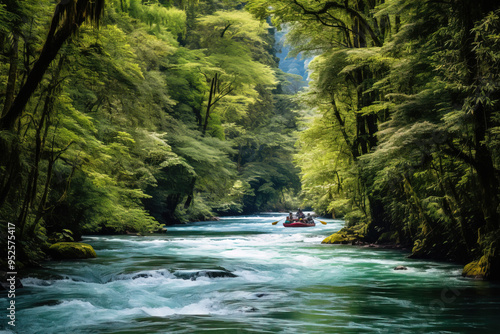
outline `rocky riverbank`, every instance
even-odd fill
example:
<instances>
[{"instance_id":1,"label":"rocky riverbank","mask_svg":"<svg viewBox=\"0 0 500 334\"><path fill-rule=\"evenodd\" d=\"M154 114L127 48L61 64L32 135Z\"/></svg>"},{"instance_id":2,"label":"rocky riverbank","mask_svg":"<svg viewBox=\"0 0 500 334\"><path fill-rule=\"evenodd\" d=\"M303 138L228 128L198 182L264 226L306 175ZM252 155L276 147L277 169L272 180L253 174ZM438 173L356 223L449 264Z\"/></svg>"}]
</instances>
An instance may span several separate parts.
<instances>
[{"instance_id":1,"label":"rocky riverbank","mask_svg":"<svg viewBox=\"0 0 500 334\"><path fill-rule=\"evenodd\" d=\"M365 227L361 225L350 227L345 227L333 234L323 240L321 244L346 244L367 247L393 249L397 249L411 251L409 257L416 258L424 258L419 256L420 244L416 241L414 245L406 245L399 242L397 232L387 232L380 235L376 242L368 242L366 239L366 231ZM492 247L489 251L477 260L470 262L464 266L462 276L482 280L500 280L500 259L499 252L497 247ZM432 259L432 257L424 257L428 259Z\"/></svg>"}]
</instances>

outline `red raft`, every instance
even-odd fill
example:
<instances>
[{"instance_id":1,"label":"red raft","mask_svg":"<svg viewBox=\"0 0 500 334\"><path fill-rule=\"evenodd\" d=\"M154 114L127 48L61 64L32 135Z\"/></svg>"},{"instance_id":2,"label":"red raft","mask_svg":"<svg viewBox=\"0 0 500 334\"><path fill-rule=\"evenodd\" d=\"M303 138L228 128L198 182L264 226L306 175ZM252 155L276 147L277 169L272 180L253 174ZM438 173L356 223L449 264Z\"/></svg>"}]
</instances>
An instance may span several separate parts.
<instances>
[{"instance_id":1,"label":"red raft","mask_svg":"<svg viewBox=\"0 0 500 334\"><path fill-rule=\"evenodd\" d=\"M283 226L286 227L314 227L316 224L314 222L310 223L308 223L304 221L299 220L295 220L291 223L283 223Z\"/></svg>"}]
</instances>

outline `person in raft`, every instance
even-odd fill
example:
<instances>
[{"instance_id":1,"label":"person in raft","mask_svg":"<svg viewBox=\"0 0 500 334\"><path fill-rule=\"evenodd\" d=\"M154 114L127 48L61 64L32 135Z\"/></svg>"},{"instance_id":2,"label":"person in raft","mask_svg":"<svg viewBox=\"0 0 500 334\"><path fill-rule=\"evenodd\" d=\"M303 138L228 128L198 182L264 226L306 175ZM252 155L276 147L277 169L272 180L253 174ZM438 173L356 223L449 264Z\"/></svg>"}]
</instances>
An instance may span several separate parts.
<instances>
[{"instance_id":1,"label":"person in raft","mask_svg":"<svg viewBox=\"0 0 500 334\"><path fill-rule=\"evenodd\" d=\"M299 220L305 218L305 216L301 209L299 208L297 213L297 217Z\"/></svg>"},{"instance_id":2,"label":"person in raft","mask_svg":"<svg viewBox=\"0 0 500 334\"><path fill-rule=\"evenodd\" d=\"M310 213L308 213L306 218L306 222L309 224L311 224L315 221L314 220Z\"/></svg>"},{"instance_id":3,"label":"person in raft","mask_svg":"<svg viewBox=\"0 0 500 334\"><path fill-rule=\"evenodd\" d=\"M291 213L289 213L289 216L287 216L285 223L292 223L293 221L293 214Z\"/></svg>"}]
</instances>

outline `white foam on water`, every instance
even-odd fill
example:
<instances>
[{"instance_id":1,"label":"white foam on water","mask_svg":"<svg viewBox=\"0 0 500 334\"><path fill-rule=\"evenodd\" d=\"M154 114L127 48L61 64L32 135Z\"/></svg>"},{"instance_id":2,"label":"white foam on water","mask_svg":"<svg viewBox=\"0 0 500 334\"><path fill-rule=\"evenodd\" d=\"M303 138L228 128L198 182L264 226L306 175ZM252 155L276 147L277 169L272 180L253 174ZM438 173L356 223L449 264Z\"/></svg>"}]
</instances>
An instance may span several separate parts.
<instances>
[{"instance_id":1,"label":"white foam on water","mask_svg":"<svg viewBox=\"0 0 500 334\"><path fill-rule=\"evenodd\" d=\"M140 243L144 241L144 239L137 236L127 236L122 238L112 237L102 237L84 236L83 241L89 240L88 241L96 240L95 241L115 242L126 243Z\"/></svg>"},{"instance_id":2,"label":"white foam on water","mask_svg":"<svg viewBox=\"0 0 500 334\"><path fill-rule=\"evenodd\" d=\"M305 237L303 240L304 243L319 244L328 236L311 236L309 237Z\"/></svg>"},{"instance_id":3,"label":"white foam on water","mask_svg":"<svg viewBox=\"0 0 500 334\"><path fill-rule=\"evenodd\" d=\"M407 270L401 270L395 271L402 275L411 275L417 278L432 279L432 281L436 282L440 280L446 280L450 279L455 280L461 277L462 269L449 270L451 269L445 265L441 266L422 268L419 266L414 266L410 263L411 264L404 264L407 268Z\"/></svg>"},{"instance_id":4,"label":"white foam on water","mask_svg":"<svg viewBox=\"0 0 500 334\"><path fill-rule=\"evenodd\" d=\"M237 249L226 250L218 253L225 258L238 259L244 259L249 262L257 262L264 263L269 261L274 258L277 258L281 256L279 252L275 251L266 250L262 250L235 248Z\"/></svg>"},{"instance_id":5,"label":"white foam on water","mask_svg":"<svg viewBox=\"0 0 500 334\"><path fill-rule=\"evenodd\" d=\"M227 309L222 308L218 300L214 298L207 298L195 303L190 304L182 307L173 308L166 306L162 307L152 308L145 307L141 308L142 311L151 316L158 317L164 317L174 315L210 315L214 314L221 315L227 315L231 312Z\"/></svg>"},{"instance_id":6,"label":"white foam on water","mask_svg":"<svg viewBox=\"0 0 500 334\"><path fill-rule=\"evenodd\" d=\"M277 245L290 246L290 244L303 241L303 236L299 234L286 235L260 234L262 235L239 237L230 237L208 238L181 238L173 240L170 242L169 246L174 246L188 249L189 250L203 249L207 250L220 249L226 249L238 247L248 247L275 248Z\"/></svg>"},{"instance_id":7,"label":"white foam on water","mask_svg":"<svg viewBox=\"0 0 500 334\"><path fill-rule=\"evenodd\" d=\"M281 239L264 235L263 237L227 238L213 238L209 240L186 239L173 241L171 245L165 249L166 253L182 254L218 257L233 259L237 258L258 260L261 259L267 259L281 256L283 251L287 251L287 248L293 247L293 243L299 239L296 237ZM275 247L280 244L284 247Z\"/></svg>"},{"instance_id":8,"label":"white foam on water","mask_svg":"<svg viewBox=\"0 0 500 334\"><path fill-rule=\"evenodd\" d=\"M77 327L84 328L102 323L115 322L119 321L124 322L146 315L157 317L165 317L173 315L226 315L231 313L231 309L223 308L218 300L214 298L207 298L196 302L185 305L171 306L139 306L127 307L124 305L118 308L112 308L97 306L87 301L77 299L64 301L56 305L35 307L25 311L20 311L19 317L24 318L28 317L32 319L37 319L36 323L28 323L24 325L29 331L35 333L31 329L39 331L42 328L52 328L54 332L61 331L68 327Z\"/></svg>"},{"instance_id":9,"label":"white foam on water","mask_svg":"<svg viewBox=\"0 0 500 334\"><path fill-rule=\"evenodd\" d=\"M317 258L317 257L309 255L296 255L290 260L297 265L303 266L312 267L322 266L331 262L331 260L322 260Z\"/></svg>"},{"instance_id":10,"label":"white foam on water","mask_svg":"<svg viewBox=\"0 0 500 334\"><path fill-rule=\"evenodd\" d=\"M176 277L166 269L160 269L158 270L148 270L126 274L119 274L114 276L113 280L108 283L115 284L121 284L144 285L156 285L170 283L179 279Z\"/></svg>"},{"instance_id":11,"label":"white foam on water","mask_svg":"<svg viewBox=\"0 0 500 334\"><path fill-rule=\"evenodd\" d=\"M170 240L166 239L157 239L149 240L147 239L140 242L140 243L145 245L162 246L165 244L170 242Z\"/></svg>"},{"instance_id":12,"label":"white foam on water","mask_svg":"<svg viewBox=\"0 0 500 334\"><path fill-rule=\"evenodd\" d=\"M109 283L111 289L118 289L126 291L144 292L155 291L165 293L174 293L195 288L201 288L208 285L214 284L213 279L205 279L201 276L195 280L178 278L171 274L167 275L169 276L156 275L145 277L139 277L134 279L118 280Z\"/></svg>"},{"instance_id":13,"label":"white foam on water","mask_svg":"<svg viewBox=\"0 0 500 334\"><path fill-rule=\"evenodd\" d=\"M216 249L230 247L234 246L235 242L240 241L245 239L241 238L234 239L226 238L206 238L201 239L197 238L190 239L187 238L183 239L177 239L171 242L172 245L174 245L189 249L203 248L206 249Z\"/></svg>"},{"instance_id":14,"label":"white foam on water","mask_svg":"<svg viewBox=\"0 0 500 334\"><path fill-rule=\"evenodd\" d=\"M251 283L257 282L261 283L264 282L268 282L276 278L272 274L271 276L269 272L264 272L260 271L260 272L245 270L237 270L233 272L233 273L238 276L239 280L242 280Z\"/></svg>"},{"instance_id":15,"label":"white foam on water","mask_svg":"<svg viewBox=\"0 0 500 334\"><path fill-rule=\"evenodd\" d=\"M20 316L34 320L26 332L35 332L41 328L53 328L55 332L66 332L67 327L76 333L91 326L99 329L101 324L128 322L146 317L167 317L179 315L218 315L240 317L242 312L264 312L281 308L300 313L315 309L325 311L323 320L335 322L338 314L360 318L356 306L346 311L347 304L358 303L359 297L356 292L360 286L367 290L376 289L386 299L378 299L382 304L408 309L405 315L394 320L404 322L414 306L411 299L384 293L385 287L421 284L470 284L452 276L461 272L457 267L407 259L398 253L385 253L380 250L341 246L323 247L319 245L335 222L309 229L287 229L282 226L271 226L271 222L281 218L280 214L257 217L222 218L222 222L198 223L186 228L182 225L174 228L187 233L147 237L124 236L120 237L87 237L86 239L104 249L105 257L84 265L79 262L52 263L51 272L62 273L68 278L59 280L32 278L24 278L22 282L29 293L36 292L36 299L46 303L41 306L26 294L19 297L28 306L20 311ZM234 273L237 277L183 279L175 276L175 270L195 271L198 265L200 269L224 267ZM204 231L216 232L221 231L256 231L269 233L235 233L200 235ZM292 320L309 326L315 326L313 318ZM286 326L292 319L272 318L267 319ZM367 322L367 328L375 330L378 323ZM403 264L409 270L397 271L392 269ZM355 294L349 296L345 287L351 285ZM198 232L190 238L189 229ZM194 331L206 328L194 327Z\"/></svg>"},{"instance_id":16,"label":"white foam on water","mask_svg":"<svg viewBox=\"0 0 500 334\"><path fill-rule=\"evenodd\" d=\"M47 280L31 277L21 278L21 283L26 287L41 287L53 285L56 281L57 280Z\"/></svg>"},{"instance_id":17,"label":"white foam on water","mask_svg":"<svg viewBox=\"0 0 500 334\"><path fill-rule=\"evenodd\" d=\"M25 310L21 309L19 312L19 318L23 318L27 317L31 319L37 319L38 324L37 329L44 328L53 328L53 323L58 323L60 327L65 325L63 324L70 324L74 326L82 325L83 326L100 322L110 312L101 308L96 307L89 302L83 300L76 299L72 300L65 300L58 304L54 305L45 305ZM114 315L115 317L117 315L115 310ZM22 324L28 326L32 324Z\"/></svg>"},{"instance_id":18,"label":"white foam on water","mask_svg":"<svg viewBox=\"0 0 500 334\"><path fill-rule=\"evenodd\" d=\"M333 256L332 259L332 264L341 264L354 265L373 264L377 264L381 266L388 267L395 267L399 265L407 265L404 260L397 260L378 258L371 258L356 256L357 257L351 256L352 257L346 256Z\"/></svg>"},{"instance_id":19,"label":"white foam on water","mask_svg":"<svg viewBox=\"0 0 500 334\"><path fill-rule=\"evenodd\" d=\"M85 326L107 321L124 320L139 317L145 314L152 316L163 317L176 314L193 315L208 315L212 314L225 315L235 311L224 307L222 303L231 294L221 294L216 291L212 292L205 292L209 297L197 300L203 294L193 291L189 294L174 290L166 296L162 296L163 292L154 290L139 290L127 289L125 295L113 289L109 290L104 289L101 293L104 298L94 297L93 301L78 299L64 300L60 303L53 305L45 305L31 308L27 310L20 311L20 317L25 312L36 319L40 328L44 327L42 323L49 324L57 320L61 324L70 324L74 326ZM110 301L109 296L115 296Z\"/></svg>"}]
</instances>

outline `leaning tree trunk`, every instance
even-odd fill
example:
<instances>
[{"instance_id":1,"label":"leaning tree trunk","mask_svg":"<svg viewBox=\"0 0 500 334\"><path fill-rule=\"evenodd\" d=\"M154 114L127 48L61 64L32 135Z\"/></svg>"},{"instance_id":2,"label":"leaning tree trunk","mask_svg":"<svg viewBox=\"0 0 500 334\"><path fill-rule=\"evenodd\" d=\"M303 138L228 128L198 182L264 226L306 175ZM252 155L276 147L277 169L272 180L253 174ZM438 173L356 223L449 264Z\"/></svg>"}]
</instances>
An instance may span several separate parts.
<instances>
[{"instance_id":1,"label":"leaning tree trunk","mask_svg":"<svg viewBox=\"0 0 500 334\"><path fill-rule=\"evenodd\" d=\"M56 7L49 32L40 55L29 74L25 83L21 88L10 107L0 119L0 130L9 130L13 129L16 120L20 118L30 98L37 88L49 66L56 56L67 39L76 32L83 22L87 20L98 23L103 10L104 0L61 0Z\"/></svg>"},{"instance_id":2,"label":"leaning tree trunk","mask_svg":"<svg viewBox=\"0 0 500 334\"><path fill-rule=\"evenodd\" d=\"M0 116L6 114L10 108L14 99L17 79L18 59L18 50L19 34L14 33L11 46L9 60L9 69L8 76L7 85L5 93L5 100L2 113L1 112Z\"/></svg>"}]
</instances>

